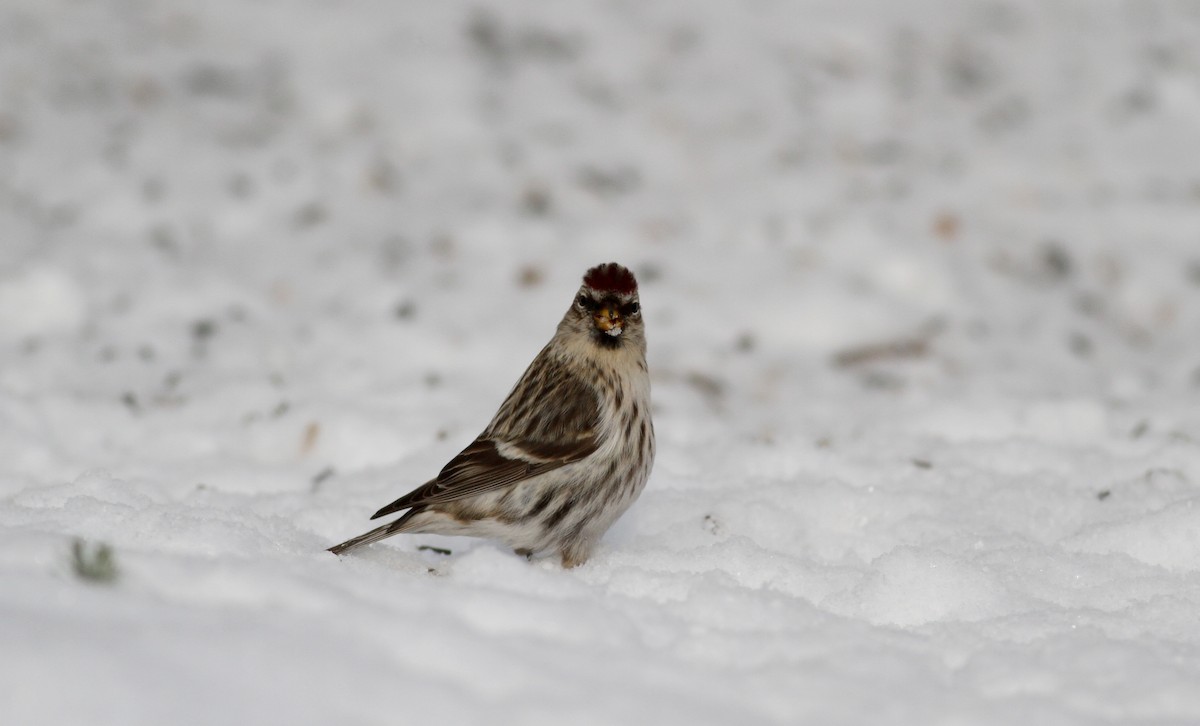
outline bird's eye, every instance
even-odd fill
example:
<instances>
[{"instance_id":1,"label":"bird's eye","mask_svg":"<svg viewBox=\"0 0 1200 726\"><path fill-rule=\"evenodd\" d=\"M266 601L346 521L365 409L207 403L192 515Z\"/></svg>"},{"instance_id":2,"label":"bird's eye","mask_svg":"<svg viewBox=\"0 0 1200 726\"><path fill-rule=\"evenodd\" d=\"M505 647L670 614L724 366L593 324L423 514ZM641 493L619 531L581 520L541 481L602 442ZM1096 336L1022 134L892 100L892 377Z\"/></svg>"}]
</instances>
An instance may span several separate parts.
<instances>
[{"instance_id":1,"label":"bird's eye","mask_svg":"<svg viewBox=\"0 0 1200 726\"><path fill-rule=\"evenodd\" d=\"M640 311L640 304L635 301L630 303L626 306L624 311L626 315L637 315Z\"/></svg>"},{"instance_id":2,"label":"bird's eye","mask_svg":"<svg viewBox=\"0 0 1200 726\"><path fill-rule=\"evenodd\" d=\"M581 309L586 309L589 305L590 300L586 295L581 294L577 297L576 302L577 306Z\"/></svg>"}]
</instances>

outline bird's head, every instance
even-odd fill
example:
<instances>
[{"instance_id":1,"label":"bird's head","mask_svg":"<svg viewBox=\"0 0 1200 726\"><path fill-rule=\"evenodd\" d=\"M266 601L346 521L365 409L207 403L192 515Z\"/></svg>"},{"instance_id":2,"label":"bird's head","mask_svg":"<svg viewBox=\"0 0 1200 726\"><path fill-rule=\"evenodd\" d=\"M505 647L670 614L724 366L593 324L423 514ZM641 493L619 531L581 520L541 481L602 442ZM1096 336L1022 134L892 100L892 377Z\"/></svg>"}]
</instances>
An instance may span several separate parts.
<instances>
[{"instance_id":1,"label":"bird's head","mask_svg":"<svg viewBox=\"0 0 1200 726\"><path fill-rule=\"evenodd\" d=\"M644 335L636 278L628 269L616 263L606 263L590 268L584 276L582 284L563 323L575 331L586 333L593 342L603 348L616 349L632 341L643 345Z\"/></svg>"}]
</instances>

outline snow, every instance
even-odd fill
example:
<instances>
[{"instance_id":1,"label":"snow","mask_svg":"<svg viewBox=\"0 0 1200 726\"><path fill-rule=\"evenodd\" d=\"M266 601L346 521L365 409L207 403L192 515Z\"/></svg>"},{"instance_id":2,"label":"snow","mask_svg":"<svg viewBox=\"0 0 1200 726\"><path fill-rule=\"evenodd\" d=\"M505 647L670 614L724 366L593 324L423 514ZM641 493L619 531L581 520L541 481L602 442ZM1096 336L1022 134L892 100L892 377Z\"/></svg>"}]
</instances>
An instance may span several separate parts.
<instances>
[{"instance_id":1,"label":"snow","mask_svg":"<svg viewBox=\"0 0 1200 726\"><path fill-rule=\"evenodd\" d=\"M1195 156L1200 108L1200 11L1185 3L892 2L580 2L113 2L10 0L0 8L0 707L6 724L417 723L1194 723L1200 715L1200 192ZM371 512L429 477L477 434L569 305L585 268L615 259L638 273L650 347L659 456L647 490L582 568L525 560L486 540L399 536L339 560L323 548L368 529ZM87 581L71 565L74 540L111 545L119 572L113 582Z\"/></svg>"}]
</instances>

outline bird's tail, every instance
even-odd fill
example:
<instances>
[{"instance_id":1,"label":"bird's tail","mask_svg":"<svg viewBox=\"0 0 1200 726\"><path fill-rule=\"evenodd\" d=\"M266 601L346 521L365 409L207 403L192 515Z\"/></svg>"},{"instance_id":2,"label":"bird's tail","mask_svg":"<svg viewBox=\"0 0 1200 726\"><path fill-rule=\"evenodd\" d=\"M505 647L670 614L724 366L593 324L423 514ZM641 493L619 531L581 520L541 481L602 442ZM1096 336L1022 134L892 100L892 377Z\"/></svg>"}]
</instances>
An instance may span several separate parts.
<instances>
[{"instance_id":1,"label":"bird's tail","mask_svg":"<svg viewBox=\"0 0 1200 726\"><path fill-rule=\"evenodd\" d=\"M407 525L413 516L420 512L420 508L411 510L395 521L372 530L329 548L327 551L340 555L363 546L373 543L402 532L407 531Z\"/></svg>"}]
</instances>

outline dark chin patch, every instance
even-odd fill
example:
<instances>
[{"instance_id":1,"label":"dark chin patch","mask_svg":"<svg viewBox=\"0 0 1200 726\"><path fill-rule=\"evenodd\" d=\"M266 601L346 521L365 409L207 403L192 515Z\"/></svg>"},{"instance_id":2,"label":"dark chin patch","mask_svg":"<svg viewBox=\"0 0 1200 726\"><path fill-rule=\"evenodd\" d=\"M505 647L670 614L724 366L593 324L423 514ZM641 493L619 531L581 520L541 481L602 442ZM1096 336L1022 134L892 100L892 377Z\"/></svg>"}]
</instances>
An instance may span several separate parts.
<instances>
[{"instance_id":1,"label":"dark chin patch","mask_svg":"<svg viewBox=\"0 0 1200 726\"><path fill-rule=\"evenodd\" d=\"M611 336L601 331L597 330L593 336L595 341L600 347L608 349L616 349L622 344L625 334L617 336Z\"/></svg>"}]
</instances>

